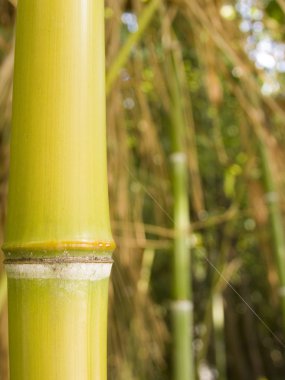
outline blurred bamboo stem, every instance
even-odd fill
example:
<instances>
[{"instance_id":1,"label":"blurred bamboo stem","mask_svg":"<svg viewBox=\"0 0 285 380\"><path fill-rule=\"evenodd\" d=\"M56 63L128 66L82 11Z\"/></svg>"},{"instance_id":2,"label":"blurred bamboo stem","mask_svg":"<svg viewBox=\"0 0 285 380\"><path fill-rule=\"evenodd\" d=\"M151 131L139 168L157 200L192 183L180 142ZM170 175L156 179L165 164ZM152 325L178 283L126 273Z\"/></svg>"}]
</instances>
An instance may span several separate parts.
<instances>
[{"instance_id":1,"label":"blurred bamboo stem","mask_svg":"<svg viewBox=\"0 0 285 380\"><path fill-rule=\"evenodd\" d=\"M266 194L265 194L269 212L269 217L272 233L273 246L274 246L275 257L280 284L279 294L281 299L281 303L283 316L283 323L285 329L285 241L284 226L282 214L280 207L278 191L273 177L272 170L270 166L270 162L266 145L261 139L258 139L259 148L263 172L263 177Z\"/></svg>"},{"instance_id":2,"label":"blurred bamboo stem","mask_svg":"<svg viewBox=\"0 0 285 380\"><path fill-rule=\"evenodd\" d=\"M275 255L275 259L280 285L279 294L281 301L283 324L285 329L285 245L285 236L283 219L278 190L273 175L266 141L270 140L270 135L265 126L265 116L262 110L262 107L257 97L252 94L250 99L247 99L244 92L235 85L233 89L244 111L251 123L256 137L261 161L262 173L265 190L265 194L268 206L270 223L272 234L272 239Z\"/></svg>"},{"instance_id":3,"label":"blurred bamboo stem","mask_svg":"<svg viewBox=\"0 0 285 380\"><path fill-rule=\"evenodd\" d=\"M216 149L217 155L219 161L222 166L226 166L229 160L228 157L223 139L221 124L220 118L219 111L217 107L213 106L212 113L213 135L214 145Z\"/></svg>"},{"instance_id":4,"label":"blurred bamboo stem","mask_svg":"<svg viewBox=\"0 0 285 380\"><path fill-rule=\"evenodd\" d=\"M185 137L187 142L188 162L191 186L192 200L193 207L199 218L203 215L205 208L204 196L199 164L196 135L194 115L193 116L192 101L190 92L187 86L187 78L185 66L183 59L183 55L182 48L177 38L175 40L175 44L177 52L177 69L179 73L179 79L181 86L181 102L184 106L182 112L182 116L184 116L185 130Z\"/></svg>"},{"instance_id":5,"label":"blurred bamboo stem","mask_svg":"<svg viewBox=\"0 0 285 380\"><path fill-rule=\"evenodd\" d=\"M17 17L10 172L8 203L8 211L3 249L6 256L5 264L8 277L9 334L10 358L10 380L107 380L106 351L108 283L112 262L111 255L114 245L110 230L108 202L105 115L104 1L87 0L83 2L70 0L67 7L65 0L41 0L40 7L37 0L19 1Z\"/></svg>"},{"instance_id":6,"label":"blurred bamboo stem","mask_svg":"<svg viewBox=\"0 0 285 380\"><path fill-rule=\"evenodd\" d=\"M5 273L3 273L1 274L0 283L0 315L2 311L7 297L7 277Z\"/></svg>"},{"instance_id":7,"label":"blurred bamboo stem","mask_svg":"<svg viewBox=\"0 0 285 380\"><path fill-rule=\"evenodd\" d=\"M139 18L138 23L138 30L134 33L130 33L128 38L119 52L116 57L114 61L107 72L106 81L106 90L107 96L111 90L114 83L118 77L123 67L126 63L131 52L134 46L139 42L152 19L159 5L161 0L151 0L149 4L145 8Z\"/></svg>"},{"instance_id":8,"label":"blurred bamboo stem","mask_svg":"<svg viewBox=\"0 0 285 380\"><path fill-rule=\"evenodd\" d=\"M183 112L181 108L181 96L178 76L174 53L170 50L166 59L167 63L171 102L170 117L171 143L172 147L171 149L170 160L172 168L173 184L173 219L175 236L174 237L173 268L173 292L172 315L173 337L173 379L178 380L191 380L195 378L194 369L194 355L192 343L193 337L193 304L191 288L191 264L189 244L189 232L190 222L189 218L188 185L188 173L187 158L184 145L186 132L183 117Z\"/></svg>"},{"instance_id":9,"label":"blurred bamboo stem","mask_svg":"<svg viewBox=\"0 0 285 380\"><path fill-rule=\"evenodd\" d=\"M207 304L202 324L207 327L204 333L200 337L203 341L203 345L201 350L197 354L197 367L199 368L206 359L207 354L209 347L210 340L212 332L212 304L211 300L215 297L215 294L220 294L224 291L227 286L227 282L230 282L234 274L237 273L241 266L241 262L237 259L235 259L228 263L224 262L223 266L219 266L218 270L222 275L220 276L217 272L213 282L210 295L209 296L209 300Z\"/></svg>"}]
</instances>

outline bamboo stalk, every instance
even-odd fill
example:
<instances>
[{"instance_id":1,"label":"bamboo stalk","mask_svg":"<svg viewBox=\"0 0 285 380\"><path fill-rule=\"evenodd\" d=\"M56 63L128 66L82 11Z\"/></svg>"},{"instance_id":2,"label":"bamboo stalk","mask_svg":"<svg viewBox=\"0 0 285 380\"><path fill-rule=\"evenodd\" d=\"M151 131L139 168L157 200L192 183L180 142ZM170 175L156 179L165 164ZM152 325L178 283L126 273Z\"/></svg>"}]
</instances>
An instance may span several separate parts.
<instances>
[{"instance_id":1,"label":"bamboo stalk","mask_svg":"<svg viewBox=\"0 0 285 380\"><path fill-rule=\"evenodd\" d=\"M266 194L265 194L268 206L270 226L271 226L272 240L274 249L275 259L280 285L280 289L279 289L283 320L283 325L285 328L285 264L284 266L285 258L285 239L283 219L279 201L278 191L273 176L267 149L265 144L258 135L258 145L260 154L263 178Z\"/></svg>"},{"instance_id":2,"label":"bamboo stalk","mask_svg":"<svg viewBox=\"0 0 285 380\"><path fill-rule=\"evenodd\" d=\"M175 58L175 53L170 49L167 59L167 65L171 100L170 121L171 147L170 161L172 166L173 188L173 219L175 236L174 237L173 268L173 291L172 312L173 334L173 379L178 380L191 380L195 378L194 369L194 356L192 343L193 335L193 306L191 290L191 267L190 254L188 240L190 226L189 213L188 188L188 175L187 158L184 145L186 132L185 127L183 111L181 104L181 94L179 84L179 80Z\"/></svg>"},{"instance_id":3,"label":"bamboo stalk","mask_svg":"<svg viewBox=\"0 0 285 380\"><path fill-rule=\"evenodd\" d=\"M177 38L173 35L173 44L175 44L175 50L177 58L177 72L179 72L179 77L181 97L181 101L184 105L182 112L182 119L185 125L184 129L185 131L185 143L188 147L187 152L188 158L189 176L191 185L190 192L192 195L192 202L193 208L199 219L205 210L205 205L200 172L196 138L195 123L192 106L192 101L187 83L187 78L185 66L183 59L183 50L181 45Z\"/></svg>"},{"instance_id":4,"label":"bamboo stalk","mask_svg":"<svg viewBox=\"0 0 285 380\"><path fill-rule=\"evenodd\" d=\"M268 206L271 235L274 251L275 261L280 285L279 292L283 321L283 330L285 325L285 268L284 264L285 258L285 240L284 227L281 204L279 198L278 190L272 171L268 149L266 141L271 137L265 126L266 124L266 119L259 101L256 96L252 95L249 100L244 96L242 92L235 89L235 92L251 123L257 140L257 145L261 162L262 175L265 191L265 195Z\"/></svg>"},{"instance_id":5,"label":"bamboo stalk","mask_svg":"<svg viewBox=\"0 0 285 380\"><path fill-rule=\"evenodd\" d=\"M13 110L8 209L4 246L8 284L10 357L10 380L45 380L50 379L73 380L106 380L106 332L108 283L112 262L111 255L114 245L110 230L108 203L105 122L104 0L68 1L68 7L65 0L23 0L18 3L15 61Z\"/></svg>"}]
</instances>

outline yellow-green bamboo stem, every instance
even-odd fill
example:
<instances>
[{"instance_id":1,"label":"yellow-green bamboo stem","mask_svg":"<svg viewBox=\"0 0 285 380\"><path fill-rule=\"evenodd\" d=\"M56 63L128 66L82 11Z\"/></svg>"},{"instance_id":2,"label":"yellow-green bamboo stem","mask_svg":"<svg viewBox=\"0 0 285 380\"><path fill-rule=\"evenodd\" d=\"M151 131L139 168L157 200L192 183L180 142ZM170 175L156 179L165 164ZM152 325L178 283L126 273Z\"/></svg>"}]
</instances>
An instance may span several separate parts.
<instances>
[{"instance_id":1,"label":"yellow-green bamboo stem","mask_svg":"<svg viewBox=\"0 0 285 380\"><path fill-rule=\"evenodd\" d=\"M107 287L111 264L111 253L114 246L110 230L108 203L105 122L104 0L40 0L20 0L18 4L14 79L10 177L9 182L8 211L4 247L8 280L10 357L11 380L106 380L106 329Z\"/></svg>"},{"instance_id":2,"label":"yellow-green bamboo stem","mask_svg":"<svg viewBox=\"0 0 285 380\"><path fill-rule=\"evenodd\" d=\"M130 54L133 48L139 41L142 37L145 30L149 24L153 17L159 5L161 0L151 0L144 10L139 18L138 25L138 30L134 33L130 34L128 38L119 52L114 61L111 65L107 73L106 82L106 91L108 95L115 81L119 75L124 65L127 61Z\"/></svg>"},{"instance_id":3,"label":"yellow-green bamboo stem","mask_svg":"<svg viewBox=\"0 0 285 380\"><path fill-rule=\"evenodd\" d=\"M80 380L99 380L106 379L106 348L108 279L110 264L82 264L78 270L78 263L65 264L7 264L9 297L10 357L11 368L10 373L10 380Z\"/></svg>"},{"instance_id":4,"label":"yellow-green bamboo stem","mask_svg":"<svg viewBox=\"0 0 285 380\"><path fill-rule=\"evenodd\" d=\"M275 258L280 284L280 293L284 328L285 326L285 237L283 219L280 207L277 187L274 180L267 149L265 143L258 136L258 142L261 160L263 175L264 185L266 193L265 195L268 205L269 215Z\"/></svg>"},{"instance_id":5,"label":"yellow-green bamboo stem","mask_svg":"<svg viewBox=\"0 0 285 380\"><path fill-rule=\"evenodd\" d=\"M5 273L2 273L0 279L0 315L2 311L6 300L7 294L7 278Z\"/></svg>"},{"instance_id":6,"label":"yellow-green bamboo stem","mask_svg":"<svg viewBox=\"0 0 285 380\"><path fill-rule=\"evenodd\" d=\"M185 127L178 72L173 51L170 51L167 58L167 65L171 102L170 119L171 141L172 147L170 157L172 167L173 187L173 218L175 235L174 240L173 265L173 295L172 310L173 332L173 380L194 380L195 376L194 371L194 357L192 345L193 333L193 307L191 289L191 265L188 238L190 227L188 192L188 175L187 158L184 145L186 131Z\"/></svg>"},{"instance_id":7,"label":"yellow-green bamboo stem","mask_svg":"<svg viewBox=\"0 0 285 380\"><path fill-rule=\"evenodd\" d=\"M82 1L69 0L68 7L65 0L42 0L40 4L37 0L21 0L18 6L17 33L16 40L11 157L7 223L4 249L7 251L39 249L50 250L70 248L90 250L90 247L104 251L107 244L112 244L109 224L106 171L104 77L104 34L103 1L88 0Z\"/></svg>"}]
</instances>

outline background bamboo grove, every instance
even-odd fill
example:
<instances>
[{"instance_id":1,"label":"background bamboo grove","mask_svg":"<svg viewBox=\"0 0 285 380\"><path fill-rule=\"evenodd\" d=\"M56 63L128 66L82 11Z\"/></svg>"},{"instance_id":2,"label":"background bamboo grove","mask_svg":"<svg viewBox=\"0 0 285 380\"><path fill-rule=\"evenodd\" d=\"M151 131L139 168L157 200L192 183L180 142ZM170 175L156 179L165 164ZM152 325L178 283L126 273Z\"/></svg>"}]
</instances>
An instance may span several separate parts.
<instances>
[{"instance_id":1,"label":"background bamboo grove","mask_svg":"<svg viewBox=\"0 0 285 380\"><path fill-rule=\"evenodd\" d=\"M106 0L105 5L108 173L112 233L117 245L109 293L108 364L108 377L113 380L153 380L180 379L281 380L285 375L285 296L284 253L285 171L284 130L285 4L283 0L194 1L186 0ZM16 13L16 1L0 0L0 206L1 224L0 237L3 242L3 227L6 216L14 47L14 29ZM8 380L8 364L6 278L1 266L0 291L0 379ZM176 306L182 302L188 333L175 327L175 319L179 318ZM186 368L180 373L176 369L177 344L181 344L180 368ZM185 376L185 370L194 374Z\"/></svg>"}]
</instances>

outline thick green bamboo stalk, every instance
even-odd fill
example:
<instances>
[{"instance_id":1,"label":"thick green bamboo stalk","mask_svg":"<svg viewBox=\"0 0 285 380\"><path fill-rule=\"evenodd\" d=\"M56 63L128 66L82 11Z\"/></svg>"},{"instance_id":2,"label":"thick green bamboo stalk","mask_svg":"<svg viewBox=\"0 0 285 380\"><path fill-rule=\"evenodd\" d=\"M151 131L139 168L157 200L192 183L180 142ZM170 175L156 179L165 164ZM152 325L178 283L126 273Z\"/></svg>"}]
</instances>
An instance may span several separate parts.
<instances>
[{"instance_id":1,"label":"thick green bamboo stalk","mask_svg":"<svg viewBox=\"0 0 285 380\"><path fill-rule=\"evenodd\" d=\"M108 203L105 126L105 69L104 46L104 0L40 0L20 0L18 5L15 61L10 177L9 182L8 212L4 247L8 280L9 326L11 380L102 380L106 379L106 329L108 282L112 262L111 255L114 245L110 230Z\"/></svg>"},{"instance_id":2,"label":"thick green bamboo stalk","mask_svg":"<svg viewBox=\"0 0 285 380\"><path fill-rule=\"evenodd\" d=\"M194 371L194 355L192 346L193 332L193 307L191 289L191 268L189 244L189 233L190 227L188 193L188 175L187 158L184 145L186 132L183 111L183 105L179 82L179 77L173 51L170 51L168 55L167 64L171 101L171 108L170 113L171 123L171 149L170 160L172 167L173 197L173 218L175 235L174 240L173 265L173 295L172 310L173 332L173 380L192 380L195 378Z\"/></svg>"}]
</instances>

